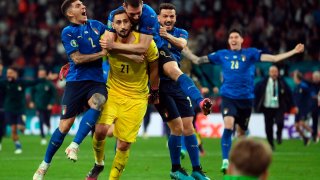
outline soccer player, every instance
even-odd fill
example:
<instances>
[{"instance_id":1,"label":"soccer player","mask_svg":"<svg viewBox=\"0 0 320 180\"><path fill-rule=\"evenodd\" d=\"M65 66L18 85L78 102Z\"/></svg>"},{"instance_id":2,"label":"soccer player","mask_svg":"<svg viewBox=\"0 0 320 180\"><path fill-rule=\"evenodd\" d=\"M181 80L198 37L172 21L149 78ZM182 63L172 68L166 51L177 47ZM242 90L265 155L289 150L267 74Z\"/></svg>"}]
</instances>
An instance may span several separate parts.
<instances>
[{"instance_id":1,"label":"soccer player","mask_svg":"<svg viewBox=\"0 0 320 180\"><path fill-rule=\"evenodd\" d=\"M297 44L295 48L290 51L276 55L264 54L259 50L255 48L242 48L243 39L240 31L236 29L232 29L229 33L228 43L230 47L230 49L219 50L206 56L198 57L193 54L186 47L183 51L183 54L195 64L208 63L222 65L223 81L220 91L222 98L221 110L223 117L225 128L221 140L222 155L223 161L221 170L224 174L229 164L228 157L232 142L231 136L232 136L234 124L237 123L238 136L244 136L246 130L247 130L253 104L254 92L254 84L255 62L278 62L282 60L304 51L304 44Z\"/></svg>"},{"instance_id":2,"label":"soccer player","mask_svg":"<svg viewBox=\"0 0 320 180\"><path fill-rule=\"evenodd\" d=\"M142 33L140 37L140 42L137 44L126 44L114 42L115 36L114 30L111 25L113 21L113 18L115 10L111 12L108 18L108 22L106 35L103 40L106 45L107 51L113 51L125 53L144 54L148 48L152 39L156 42L158 48L160 53L159 58L159 62L163 61L167 62L171 59L172 63L162 63L164 72L168 77L177 82L178 85L183 92L200 106L205 115L210 114L212 104L209 98L203 98L199 90L191 79L187 75L183 73L175 62L174 58L175 58L167 48L163 46L162 38L160 36L160 27L159 23L157 19L157 15L153 9L141 0L124 0L123 6L121 6L116 10L124 9L129 17L134 26L133 28L137 31Z\"/></svg>"},{"instance_id":3,"label":"soccer player","mask_svg":"<svg viewBox=\"0 0 320 180\"><path fill-rule=\"evenodd\" d=\"M41 144L43 145L47 144L47 141L45 137L44 130L44 126L45 124L49 130L50 128L50 120L52 107L55 102L56 98L56 90L54 86L51 81L47 79L47 72L45 68L43 67L39 67L38 72L38 81L37 85L32 87L31 90L31 99L30 106L31 108L35 108L39 117L40 127Z\"/></svg>"},{"instance_id":4,"label":"soccer player","mask_svg":"<svg viewBox=\"0 0 320 180\"><path fill-rule=\"evenodd\" d=\"M193 111L192 103L189 97L185 95L178 83L170 78L168 73L164 69L165 67L174 66L180 71L179 66L181 59L181 51L187 44L188 32L183 29L175 27L176 19L176 9L174 5L169 3L162 3L159 7L159 12L158 19L161 26L160 29L160 35L163 39L163 46L169 49L174 58L164 58L159 61L159 72L161 80L159 90L160 103L156 106L160 114L167 114L162 116L170 129L170 135L168 141L168 145L172 166L170 174L172 179L202 179L206 180L209 179L203 172L200 165L199 150L197 138L195 134L193 123L194 109ZM191 160L193 171L190 177L185 170L181 167L180 156L181 148L182 144L181 143L183 137L184 139L185 145Z\"/></svg>"},{"instance_id":5,"label":"soccer player","mask_svg":"<svg viewBox=\"0 0 320 180\"><path fill-rule=\"evenodd\" d=\"M66 85L62 101L62 112L59 126L53 133L49 143L47 149L44 159L35 173L33 177L34 180L42 180L48 169L54 155L61 145L66 135L74 122L77 115L81 112L86 105L88 109L84 114L79 126L77 133L72 143L65 150L67 157L73 161L77 161L77 152L80 144L90 131L95 124L100 114L101 109L107 98L107 92L103 77L102 64L102 57L107 54L106 50L102 49L99 43L100 36L105 32L105 25L98 21L87 19L86 8L80 0L65 0L61 6L61 10L71 24L64 28L61 34L62 42L67 53L70 66L70 68L66 78Z\"/></svg>"},{"instance_id":6,"label":"soccer player","mask_svg":"<svg viewBox=\"0 0 320 180\"><path fill-rule=\"evenodd\" d=\"M22 146L19 140L18 129L23 133L25 129L25 106L26 102L25 93L26 88L31 86L36 85L36 82L27 80L19 79L19 69L13 66L9 66L7 70L6 75L7 79L0 81L0 87L5 95L4 98L4 105L3 103L4 111L4 118L6 123L10 125L12 139L15 145L15 149L14 154L22 154Z\"/></svg>"},{"instance_id":7,"label":"soccer player","mask_svg":"<svg viewBox=\"0 0 320 180\"><path fill-rule=\"evenodd\" d=\"M119 179L128 160L131 144L135 142L140 127L148 105L148 70L149 68L150 83L151 89L158 89L159 84L158 67L158 50L154 41L152 41L146 54L146 60L142 63L137 63L127 58L123 58L116 53L111 53L108 55L110 67L109 77L107 83L109 98L103 109L101 116L96 125L95 132L93 138L93 146L95 157L95 162L94 166L87 176L87 180L97 179L99 174L104 169L104 151L105 139L110 127L114 126L113 134L117 139L117 146L116 153L114 158L109 176L110 180ZM117 36L117 42L121 43L134 44L139 43L139 36L142 34L131 30L132 25L129 18L124 10L118 10L114 12L112 27L115 29ZM156 95L151 92L150 101L157 101Z\"/></svg>"},{"instance_id":8,"label":"soccer player","mask_svg":"<svg viewBox=\"0 0 320 180\"><path fill-rule=\"evenodd\" d=\"M295 127L298 132L302 138L305 146L309 145L310 139L306 133L305 132L313 133L311 128L306 122L308 119L308 114L311 113L312 109L312 97L316 95L316 93L312 91L312 88L310 84L306 82L303 78L303 76L299 71L295 71L293 75L294 83L295 81L296 86L294 89L293 98L294 96L294 101L298 109L298 112L295 117Z\"/></svg>"},{"instance_id":9,"label":"soccer player","mask_svg":"<svg viewBox=\"0 0 320 180\"><path fill-rule=\"evenodd\" d=\"M232 149L230 153L230 165L228 169L228 175L223 176L223 180L267 180L268 174L268 168L272 161L272 152L270 147L266 143L250 138L242 139L237 142Z\"/></svg>"}]
</instances>

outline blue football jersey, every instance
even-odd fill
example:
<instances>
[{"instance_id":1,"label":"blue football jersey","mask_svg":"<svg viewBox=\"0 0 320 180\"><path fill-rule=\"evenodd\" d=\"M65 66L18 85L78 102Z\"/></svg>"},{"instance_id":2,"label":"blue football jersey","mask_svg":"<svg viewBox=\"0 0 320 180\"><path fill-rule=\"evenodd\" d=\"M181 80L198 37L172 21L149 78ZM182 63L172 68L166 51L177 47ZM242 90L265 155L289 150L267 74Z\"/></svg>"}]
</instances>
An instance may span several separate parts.
<instances>
[{"instance_id":1,"label":"blue football jersey","mask_svg":"<svg viewBox=\"0 0 320 180\"><path fill-rule=\"evenodd\" d=\"M312 101L312 95L313 95L312 91L312 87L307 83L303 81L295 87L294 92L294 101L297 106L299 110L304 111L310 110L311 109Z\"/></svg>"},{"instance_id":2,"label":"blue football jersey","mask_svg":"<svg viewBox=\"0 0 320 180\"><path fill-rule=\"evenodd\" d=\"M104 24L98 21L94 20L89 20L84 24L80 25L72 24L64 28L61 35L62 42L68 57L68 60L70 64L70 68L67 76L65 81L79 81L90 80L98 82L105 82L103 78L102 59L87 63L76 65L70 57L71 54L78 51L82 54L91 54L96 53L101 51L101 47L99 43L100 36L103 34L106 28Z\"/></svg>"},{"instance_id":3,"label":"blue football jersey","mask_svg":"<svg viewBox=\"0 0 320 180\"><path fill-rule=\"evenodd\" d=\"M255 62L260 61L261 51L255 48L248 48L246 49L242 49L238 51L227 50L227 49L215 52L208 55L209 61L213 64L222 65L223 81L220 91L220 94L225 97L233 99L254 99L254 86Z\"/></svg>"},{"instance_id":4,"label":"blue football jersey","mask_svg":"<svg viewBox=\"0 0 320 180\"><path fill-rule=\"evenodd\" d=\"M133 29L141 33L149 35L153 35L153 38L158 48L162 47L163 44L162 39L159 34L160 25L158 21L156 12L148 5L147 4L143 4L142 13L140 19L139 24L134 24L134 28ZM116 32L115 31L112 27L113 17L114 19L114 13L118 10L124 10L124 8L125 7L121 6L116 9L112 11L111 12L108 17L107 30L112 32Z\"/></svg>"}]
</instances>

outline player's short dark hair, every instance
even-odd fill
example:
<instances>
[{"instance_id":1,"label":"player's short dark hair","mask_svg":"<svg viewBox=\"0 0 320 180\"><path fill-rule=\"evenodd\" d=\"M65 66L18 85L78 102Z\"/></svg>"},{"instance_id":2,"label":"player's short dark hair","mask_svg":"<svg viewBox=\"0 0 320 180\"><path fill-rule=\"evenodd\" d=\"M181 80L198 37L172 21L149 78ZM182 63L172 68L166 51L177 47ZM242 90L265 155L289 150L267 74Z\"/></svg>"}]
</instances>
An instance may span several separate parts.
<instances>
[{"instance_id":1,"label":"player's short dark hair","mask_svg":"<svg viewBox=\"0 0 320 180\"><path fill-rule=\"evenodd\" d=\"M125 7L126 6L128 6L129 5L135 8L139 7L139 5L143 4L142 0L124 0Z\"/></svg>"},{"instance_id":2,"label":"player's short dark hair","mask_svg":"<svg viewBox=\"0 0 320 180\"><path fill-rule=\"evenodd\" d=\"M243 36L243 34L241 30L240 29L232 28L230 31L229 29L228 36L232 33L238 33L242 38Z\"/></svg>"},{"instance_id":3,"label":"player's short dark hair","mask_svg":"<svg viewBox=\"0 0 320 180\"><path fill-rule=\"evenodd\" d=\"M162 9L164 9L175 10L176 12L176 6L170 3L161 3L159 7L159 15Z\"/></svg>"},{"instance_id":4,"label":"player's short dark hair","mask_svg":"<svg viewBox=\"0 0 320 180\"><path fill-rule=\"evenodd\" d=\"M64 16L67 17L66 13L69 8L73 2L77 1L75 0L64 0L64 1L61 6L61 11Z\"/></svg>"},{"instance_id":5,"label":"player's short dark hair","mask_svg":"<svg viewBox=\"0 0 320 180\"><path fill-rule=\"evenodd\" d=\"M113 20L115 16L121 14L125 13L127 12L123 9L118 9L120 10L116 10L113 15Z\"/></svg>"}]
</instances>

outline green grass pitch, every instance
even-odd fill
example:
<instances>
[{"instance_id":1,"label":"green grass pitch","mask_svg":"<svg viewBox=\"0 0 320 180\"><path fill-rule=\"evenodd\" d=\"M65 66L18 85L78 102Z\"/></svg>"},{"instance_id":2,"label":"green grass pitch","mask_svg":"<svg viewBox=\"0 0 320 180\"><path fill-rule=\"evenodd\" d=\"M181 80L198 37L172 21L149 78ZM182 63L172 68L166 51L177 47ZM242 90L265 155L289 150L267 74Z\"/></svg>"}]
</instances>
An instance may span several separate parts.
<instances>
[{"instance_id":1,"label":"green grass pitch","mask_svg":"<svg viewBox=\"0 0 320 180\"><path fill-rule=\"evenodd\" d=\"M320 144L315 144L311 143L309 147L304 147L301 140L285 140L282 145L278 146L276 152L273 153L273 161L269 173L269 180L320 180ZM165 137L155 137L146 139L138 138L137 142L132 145L129 160L122 177L122 180L164 180L169 179L170 164L170 160ZM46 147L40 145L40 138L37 136L22 136L21 140L23 148L23 153L19 155L13 154L14 148L13 142L8 137L3 139L2 150L0 153L0 179L7 180L18 180L31 179L40 162L42 161ZM72 180L85 179L86 175L93 165L94 161L91 145L91 137L87 137L81 146L79 154L78 162L74 163L66 159L64 152L65 148L72 140L72 136L67 136L64 143L54 157L52 164L45 178L47 180ZM220 139L204 139L204 147L206 151L206 155L200 158L204 170L211 179L222 179L222 175L219 171L221 163ZM114 153L114 139L107 139L106 150L106 164L105 169L99 179L108 179L109 172ZM188 157L182 161L182 165L191 173L191 166Z\"/></svg>"}]
</instances>

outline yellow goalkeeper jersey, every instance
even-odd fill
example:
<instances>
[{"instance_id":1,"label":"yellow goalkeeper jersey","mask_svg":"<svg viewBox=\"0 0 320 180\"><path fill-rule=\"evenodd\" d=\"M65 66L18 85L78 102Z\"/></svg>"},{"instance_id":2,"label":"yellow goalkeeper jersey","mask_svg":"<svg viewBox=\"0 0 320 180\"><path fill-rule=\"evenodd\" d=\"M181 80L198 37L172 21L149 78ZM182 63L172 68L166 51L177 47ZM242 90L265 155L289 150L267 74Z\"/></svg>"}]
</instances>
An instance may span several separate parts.
<instances>
[{"instance_id":1,"label":"yellow goalkeeper jersey","mask_svg":"<svg viewBox=\"0 0 320 180\"><path fill-rule=\"evenodd\" d=\"M145 61L142 63L137 63L132 60L116 54L111 54L108 56L110 65L110 69L108 78L107 82L108 92L109 95L116 95L127 96L131 98L146 98L148 94L148 63L154 61L158 59L158 50L156 45L154 41L152 40L146 54ZM139 43L140 33L133 31L132 33L135 38L133 44Z\"/></svg>"}]
</instances>

